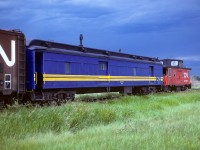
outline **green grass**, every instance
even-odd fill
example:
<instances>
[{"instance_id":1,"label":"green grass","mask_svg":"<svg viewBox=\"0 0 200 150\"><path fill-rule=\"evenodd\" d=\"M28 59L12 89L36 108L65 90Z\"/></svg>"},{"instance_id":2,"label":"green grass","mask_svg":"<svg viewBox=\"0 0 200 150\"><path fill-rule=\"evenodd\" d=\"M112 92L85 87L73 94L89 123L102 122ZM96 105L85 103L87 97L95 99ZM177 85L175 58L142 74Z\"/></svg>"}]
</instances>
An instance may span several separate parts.
<instances>
[{"instance_id":1,"label":"green grass","mask_svg":"<svg viewBox=\"0 0 200 150\"><path fill-rule=\"evenodd\" d=\"M59 106L38 108L32 107L28 108L24 106L20 106L16 105L0 113L0 149L83 149L195 149L200 149L200 90L190 90L190 91L178 93L166 93L141 96L127 96L111 100L98 102L92 102L88 103L84 102L74 102Z\"/></svg>"}]
</instances>

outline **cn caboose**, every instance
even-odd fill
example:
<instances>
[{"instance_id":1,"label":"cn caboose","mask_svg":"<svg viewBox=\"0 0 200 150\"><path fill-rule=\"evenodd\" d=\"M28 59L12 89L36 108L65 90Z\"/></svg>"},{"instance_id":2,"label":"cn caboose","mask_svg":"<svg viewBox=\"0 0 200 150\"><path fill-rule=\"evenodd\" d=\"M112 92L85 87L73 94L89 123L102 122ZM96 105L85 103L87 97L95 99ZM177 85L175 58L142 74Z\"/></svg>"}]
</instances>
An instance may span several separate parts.
<instances>
[{"instance_id":1,"label":"cn caboose","mask_svg":"<svg viewBox=\"0 0 200 150\"><path fill-rule=\"evenodd\" d=\"M170 90L171 91L181 91L188 89L186 88L191 88L191 84L189 74L189 70L190 72L191 68L188 68L183 66L183 62L182 60L174 59L164 59L160 61L163 63L163 78L164 90L166 91Z\"/></svg>"}]
</instances>

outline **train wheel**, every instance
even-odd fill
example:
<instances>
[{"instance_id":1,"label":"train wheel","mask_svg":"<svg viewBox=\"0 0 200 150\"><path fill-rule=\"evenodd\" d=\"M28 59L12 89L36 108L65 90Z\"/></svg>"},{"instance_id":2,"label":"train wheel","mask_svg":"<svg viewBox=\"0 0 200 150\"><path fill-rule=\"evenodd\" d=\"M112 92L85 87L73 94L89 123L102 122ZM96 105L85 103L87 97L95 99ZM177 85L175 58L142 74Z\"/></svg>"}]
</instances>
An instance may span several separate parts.
<instances>
[{"instance_id":1,"label":"train wheel","mask_svg":"<svg viewBox=\"0 0 200 150\"><path fill-rule=\"evenodd\" d=\"M175 89L177 93L178 92L181 91L181 87L179 86L178 85Z\"/></svg>"},{"instance_id":2,"label":"train wheel","mask_svg":"<svg viewBox=\"0 0 200 150\"><path fill-rule=\"evenodd\" d=\"M186 89L185 85L184 87L183 85L181 88L181 91L185 91Z\"/></svg>"}]
</instances>

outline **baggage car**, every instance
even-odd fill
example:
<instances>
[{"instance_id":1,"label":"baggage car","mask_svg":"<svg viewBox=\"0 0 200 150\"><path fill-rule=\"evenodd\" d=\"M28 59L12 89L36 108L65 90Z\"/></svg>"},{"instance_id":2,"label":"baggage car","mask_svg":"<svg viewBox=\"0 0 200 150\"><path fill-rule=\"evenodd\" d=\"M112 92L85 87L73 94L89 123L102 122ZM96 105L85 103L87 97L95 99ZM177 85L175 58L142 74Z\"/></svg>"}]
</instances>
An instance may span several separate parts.
<instances>
[{"instance_id":1,"label":"baggage car","mask_svg":"<svg viewBox=\"0 0 200 150\"><path fill-rule=\"evenodd\" d=\"M144 92L153 91L160 88L163 83L162 72L163 68L161 63L158 59L154 58L132 55L102 50L79 46L70 45L52 42L37 40L32 40L27 49L27 86L28 90L33 91L43 92L44 98L46 97L54 100L57 97L65 97L72 96L76 93L91 93L113 91L125 94L131 94L137 92Z\"/></svg>"}]
</instances>

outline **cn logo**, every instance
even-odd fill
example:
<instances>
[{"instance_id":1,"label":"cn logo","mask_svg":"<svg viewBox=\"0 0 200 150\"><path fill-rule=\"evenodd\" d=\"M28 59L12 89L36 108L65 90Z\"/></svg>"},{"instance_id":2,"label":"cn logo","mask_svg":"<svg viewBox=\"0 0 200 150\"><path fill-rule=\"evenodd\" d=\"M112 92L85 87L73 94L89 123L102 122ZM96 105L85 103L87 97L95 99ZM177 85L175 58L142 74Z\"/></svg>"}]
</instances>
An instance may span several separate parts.
<instances>
[{"instance_id":1,"label":"cn logo","mask_svg":"<svg viewBox=\"0 0 200 150\"><path fill-rule=\"evenodd\" d=\"M184 78L189 78L188 73L184 73Z\"/></svg>"},{"instance_id":2,"label":"cn logo","mask_svg":"<svg viewBox=\"0 0 200 150\"><path fill-rule=\"evenodd\" d=\"M1 45L0 46L0 54L4 60L7 65L7 66L12 67L15 63L15 41L13 40L11 40L11 60L9 60L6 54Z\"/></svg>"}]
</instances>

